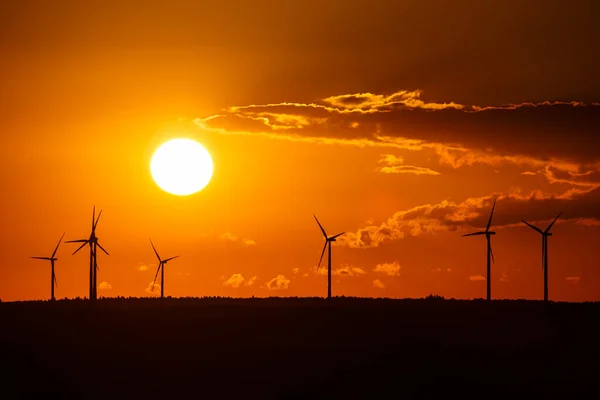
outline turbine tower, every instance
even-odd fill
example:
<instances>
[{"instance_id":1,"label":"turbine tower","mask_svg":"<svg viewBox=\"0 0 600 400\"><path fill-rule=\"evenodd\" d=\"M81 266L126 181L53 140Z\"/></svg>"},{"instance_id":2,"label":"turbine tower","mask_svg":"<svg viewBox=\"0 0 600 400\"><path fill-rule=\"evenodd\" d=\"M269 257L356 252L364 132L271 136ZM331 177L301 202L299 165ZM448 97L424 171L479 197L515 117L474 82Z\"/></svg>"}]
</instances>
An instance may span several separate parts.
<instances>
[{"instance_id":1,"label":"turbine tower","mask_svg":"<svg viewBox=\"0 0 600 400\"><path fill-rule=\"evenodd\" d=\"M495 263L495 262L491 245L491 236L497 234L490 230L491 222L495 207L496 201L495 199L493 205L491 212L485 232L483 231L462 235L463 237L470 236L481 235L485 235L487 240L487 279L486 277L487 285L487 300L491 300L491 265L490 260Z\"/></svg>"},{"instance_id":2,"label":"turbine tower","mask_svg":"<svg viewBox=\"0 0 600 400\"><path fill-rule=\"evenodd\" d=\"M55 301L55 295L54 293L55 289L55 285L57 288L57 282L55 272L55 261L59 260L55 257L55 256L59 246L61 242L64 237L65 233L63 233L63 234L58 242L54 251L50 257L30 257L33 259L46 260L50 261L51 265L51 301Z\"/></svg>"},{"instance_id":3,"label":"turbine tower","mask_svg":"<svg viewBox=\"0 0 600 400\"><path fill-rule=\"evenodd\" d=\"M73 254L74 255L86 245L89 245L90 251L90 265L89 298L91 302L97 299L97 275L96 273L98 268L97 263L97 250L98 246L106 255L110 255L98 242L98 238L95 233L102 211L101 209L96 219L95 212L95 205L93 211L90 237L88 239L84 239L67 241L64 243L83 243Z\"/></svg>"},{"instance_id":4,"label":"turbine tower","mask_svg":"<svg viewBox=\"0 0 600 400\"><path fill-rule=\"evenodd\" d=\"M154 289L155 283L158 276L159 271L161 271L161 298L164 298L164 265L171 260L172 260L179 257L179 255L177 256L171 257L164 260L161 259L156 249L151 240L150 241L150 242L159 262L158 268L152 285L151 291L155 290Z\"/></svg>"},{"instance_id":5,"label":"turbine tower","mask_svg":"<svg viewBox=\"0 0 600 400\"><path fill-rule=\"evenodd\" d=\"M523 220L522 222L542 235L542 267L544 279L544 302L548 302L548 255L547 238L553 234L550 231L552 227L557 220L562 214L562 211L550 224L544 231L541 230L535 226Z\"/></svg>"},{"instance_id":6,"label":"turbine tower","mask_svg":"<svg viewBox=\"0 0 600 400\"><path fill-rule=\"evenodd\" d=\"M327 300L331 299L331 277L332 273L331 258L331 243L335 241L337 237L341 236L344 232L338 234L330 237L327 236L326 232L315 215L313 215L323 234L325 238L325 242L317 269L318 272L326 248L328 247L328 287Z\"/></svg>"}]
</instances>

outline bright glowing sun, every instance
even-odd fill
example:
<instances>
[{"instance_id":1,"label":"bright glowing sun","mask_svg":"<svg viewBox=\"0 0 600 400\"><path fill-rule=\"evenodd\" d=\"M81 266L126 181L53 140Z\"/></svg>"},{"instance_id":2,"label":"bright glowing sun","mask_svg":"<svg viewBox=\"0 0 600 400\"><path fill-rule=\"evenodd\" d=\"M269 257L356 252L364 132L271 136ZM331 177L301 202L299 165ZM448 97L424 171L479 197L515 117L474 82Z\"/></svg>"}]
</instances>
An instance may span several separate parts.
<instances>
[{"instance_id":1,"label":"bright glowing sun","mask_svg":"<svg viewBox=\"0 0 600 400\"><path fill-rule=\"evenodd\" d=\"M199 143L190 139L179 138L171 140L161 145L154 154L151 161L150 168L152 176L157 185L163 190L174 195L185 196L195 193L203 189L209 182L213 173L213 166L212 159L208 151Z\"/></svg>"}]
</instances>

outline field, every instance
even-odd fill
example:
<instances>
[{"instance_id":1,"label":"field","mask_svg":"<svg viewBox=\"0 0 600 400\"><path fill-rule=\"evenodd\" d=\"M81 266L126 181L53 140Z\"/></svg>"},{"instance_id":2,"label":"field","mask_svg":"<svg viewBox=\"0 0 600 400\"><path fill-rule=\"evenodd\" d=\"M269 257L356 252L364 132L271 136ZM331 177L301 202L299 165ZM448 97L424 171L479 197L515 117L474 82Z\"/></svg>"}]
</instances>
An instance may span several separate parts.
<instances>
[{"instance_id":1,"label":"field","mask_svg":"<svg viewBox=\"0 0 600 400\"><path fill-rule=\"evenodd\" d=\"M600 374L600 303L543 303L528 301L466 301L433 299L403 300L335 298L329 301L313 298L229 299L225 298L167 299L101 299L92 307L84 300L0 303L0 355L3 367L2 392L10 399L57 395L63 398L398 398L459 395L463 398L500 398L510 393L561 396L576 398L593 388Z\"/></svg>"}]
</instances>

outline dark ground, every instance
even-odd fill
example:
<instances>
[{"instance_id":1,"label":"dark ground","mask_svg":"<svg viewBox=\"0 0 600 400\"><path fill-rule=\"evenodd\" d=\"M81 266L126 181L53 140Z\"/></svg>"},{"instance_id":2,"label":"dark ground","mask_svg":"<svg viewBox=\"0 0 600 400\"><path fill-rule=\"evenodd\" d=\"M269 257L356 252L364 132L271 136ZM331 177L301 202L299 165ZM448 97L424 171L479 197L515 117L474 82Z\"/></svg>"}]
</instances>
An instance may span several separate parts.
<instances>
[{"instance_id":1,"label":"dark ground","mask_svg":"<svg viewBox=\"0 0 600 400\"><path fill-rule=\"evenodd\" d=\"M600 303L554 303L544 306L541 302L521 301L391 300L336 298L329 303L321 299L102 299L92 309L84 300L63 300L56 302L0 303L0 357L3 373L0 378L0 398L117 398L213 398L217 399L322 398L504 398L509 395L560 398L597 398L600 378Z\"/></svg>"}]
</instances>

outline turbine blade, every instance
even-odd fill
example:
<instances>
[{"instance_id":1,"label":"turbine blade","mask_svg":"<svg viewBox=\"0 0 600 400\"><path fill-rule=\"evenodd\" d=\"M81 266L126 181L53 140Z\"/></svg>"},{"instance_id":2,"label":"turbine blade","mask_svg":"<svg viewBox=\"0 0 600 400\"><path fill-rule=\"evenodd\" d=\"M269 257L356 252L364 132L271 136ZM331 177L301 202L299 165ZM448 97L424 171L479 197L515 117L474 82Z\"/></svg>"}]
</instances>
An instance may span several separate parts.
<instances>
[{"instance_id":1,"label":"turbine blade","mask_svg":"<svg viewBox=\"0 0 600 400\"><path fill-rule=\"evenodd\" d=\"M161 263L163 262L160 262L155 275L155 278L154 278L151 290L152 292L156 283L156 280L158 276L159 271L163 264Z\"/></svg>"},{"instance_id":2,"label":"turbine blade","mask_svg":"<svg viewBox=\"0 0 600 400\"><path fill-rule=\"evenodd\" d=\"M486 232L489 231L491 224L492 219L497 199L495 199L493 205L492 209L488 222L486 229Z\"/></svg>"},{"instance_id":3,"label":"turbine blade","mask_svg":"<svg viewBox=\"0 0 600 400\"><path fill-rule=\"evenodd\" d=\"M47 260L51 260L51 258L47 257L31 257L32 259Z\"/></svg>"},{"instance_id":4,"label":"turbine blade","mask_svg":"<svg viewBox=\"0 0 600 400\"><path fill-rule=\"evenodd\" d=\"M321 262L322 262L322 259L324 255L328 242L329 241L326 241L323 249L321 255L317 269L317 271L319 270Z\"/></svg>"},{"instance_id":5,"label":"turbine blade","mask_svg":"<svg viewBox=\"0 0 600 400\"><path fill-rule=\"evenodd\" d=\"M111 255L98 243L95 244L107 255Z\"/></svg>"},{"instance_id":6,"label":"turbine blade","mask_svg":"<svg viewBox=\"0 0 600 400\"><path fill-rule=\"evenodd\" d=\"M478 232L467 234L462 235L462 237L471 236L480 235L484 235L487 233L483 231L484 232Z\"/></svg>"},{"instance_id":7,"label":"turbine blade","mask_svg":"<svg viewBox=\"0 0 600 400\"><path fill-rule=\"evenodd\" d=\"M56 287L57 288L58 288L57 279L56 280L56 276L54 273L53 277L54 283Z\"/></svg>"},{"instance_id":8,"label":"turbine blade","mask_svg":"<svg viewBox=\"0 0 600 400\"><path fill-rule=\"evenodd\" d=\"M562 214L564 212L561 212L552 222L547 228L545 231L545 233L548 233L554 224Z\"/></svg>"},{"instance_id":9,"label":"turbine blade","mask_svg":"<svg viewBox=\"0 0 600 400\"><path fill-rule=\"evenodd\" d=\"M79 240L74 240L66 241L63 243L77 243L88 242L89 239L81 239Z\"/></svg>"},{"instance_id":10,"label":"turbine blade","mask_svg":"<svg viewBox=\"0 0 600 400\"><path fill-rule=\"evenodd\" d=\"M98 215L94 224L93 225L93 232L95 232L95 230L99 221L100 217L102 213L102 211L101 209Z\"/></svg>"},{"instance_id":11,"label":"turbine blade","mask_svg":"<svg viewBox=\"0 0 600 400\"><path fill-rule=\"evenodd\" d=\"M493 252L491 244L490 245L490 252L491 258L493 263L495 263L494 255Z\"/></svg>"},{"instance_id":12,"label":"turbine blade","mask_svg":"<svg viewBox=\"0 0 600 400\"><path fill-rule=\"evenodd\" d=\"M60 240L59 240L53 253L52 254L51 258L54 258L55 255L63 238L64 238L65 233L62 234L64 235L62 235Z\"/></svg>"},{"instance_id":13,"label":"turbine blade","mask_svg":"<svg viewBox=\"0 0 600 400\"><path fill-rule=\"evenodd\" d=\"M93 209L92 221L91 228L92 226L92 231L94 231L95 213L95 206L94 204Z\"/></svg>"},{"instance_id":14,"label":"turbine blade","mask_svg":"<svg viewBox=\"0 0 600 400\"><path fill-rule=\"evenodd\" d=\"M531 228L535 230L541 234L543 234L543 233L540 229L529 223L523 220L520 221L522 222Z\"/></svg>"},{"instance_id":15,"label":"turbine blade","mask_svg":"<svg viewBox=\"0 0 600 400\"><path fill-rule=\"evenodd\" d=\"M340 233L331 237L330 239L329 237L329 240L334 239L344 234L346 232L341 232L343 233Z\"/></svg>"},{"instance_id":16,"label":"turbine blade","mask_svg":"<svg viewBox=\"0 0 600 400\"><path fill-rule=\"evenodd\" d=\"M84 241L82 245L75 251L71 254L74 255L78 252L87 244L88 244L88 240L87 240L85 241Z\"/></svg>"},{"instance_id":17,"label":"turbine blade","mask_svg":"<svg viewBox=\"0 0 600 400\"><path fill-rule=\"evenodd\" d=\"M181 256L178 256L180 255L169 258L165 260L163 260L163 264L169 261L177 258Z\"/></svg>"},{"instance_id":18,"label":"turbine blade","mask_svg":"<svg viewBox=\"0 0 600 400\"><path fill-rule=\"evenodd\" d=\"M313 214L313 215L319 226L325 238L327 239L327 235L324 229L317 218L315 214Z\"/></svg>"},{"instance_id":19,"label":"turbine blade","mask_svg":"<svg viewBox=\"0 0 600 400\"><path fill-rule=\"evenodd\" d=\"M160 263L161 261L162 263L162 261L156 249L151 240L150 238L150 242L153 249Z\"/></svg>"}]
</instances>

